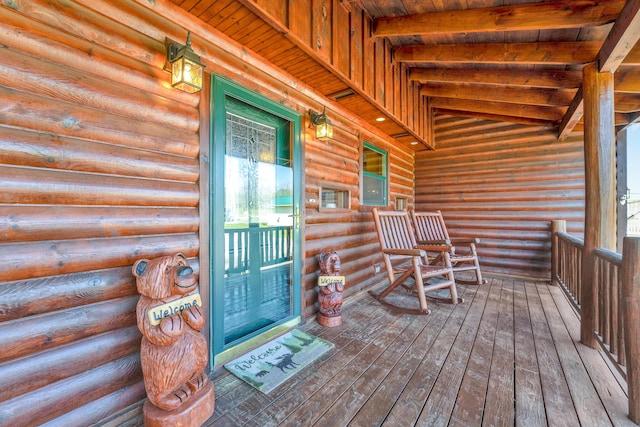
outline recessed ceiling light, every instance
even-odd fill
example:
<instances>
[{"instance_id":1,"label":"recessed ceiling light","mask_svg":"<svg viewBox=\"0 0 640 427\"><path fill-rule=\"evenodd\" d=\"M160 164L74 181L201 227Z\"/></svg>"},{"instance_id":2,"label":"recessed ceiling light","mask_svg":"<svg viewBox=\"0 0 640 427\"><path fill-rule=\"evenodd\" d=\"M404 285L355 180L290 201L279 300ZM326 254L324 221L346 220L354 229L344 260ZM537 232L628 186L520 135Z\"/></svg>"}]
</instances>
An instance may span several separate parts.
<instances>
[{"instance_id":1,"label":"recessed ceiling light","mask_svg":"<svg viewBox=\"0 0 640 427\"><path fill-rule=\"evenodd\" d=\"M384 121L387 119L384 117L379 117L375 119L377 120L375 121L380 122Z\"/></svg>"},{"instance_id":2,"label":"recessed ceiling light","mask_svg":"<svg viewBox=\"0 0 640 427\"><path fill-rule=\"evenodd\" d=\"M413 141L409 144L414 145L418 145L418 142L417 141Z\"/></svg>"}]
</instances>

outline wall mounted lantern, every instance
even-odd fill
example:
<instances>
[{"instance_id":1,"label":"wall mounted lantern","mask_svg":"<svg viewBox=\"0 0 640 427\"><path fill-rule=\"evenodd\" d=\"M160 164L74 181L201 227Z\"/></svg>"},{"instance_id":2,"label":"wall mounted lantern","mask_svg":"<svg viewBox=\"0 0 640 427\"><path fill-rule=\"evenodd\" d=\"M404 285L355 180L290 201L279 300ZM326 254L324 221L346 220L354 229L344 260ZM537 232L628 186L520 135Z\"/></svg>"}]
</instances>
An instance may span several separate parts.
<instances>
[{"instance_id":1,"label":"wall mounted lantern","mask_svg":"<svg viewBox=\"0 0 640 427\"><path fill-rule=\"evenodd\" d=\"M193 52L191 45L190 32L188 32L186 43L187 44L183 46L168 39L166 39L167 60L169 64L171 75L171 86L189 93L194 93L200 91L203 86L204 66L200 61L200 57Z\"/></svg>"},{"instance_id":2,"label":"wall mounted lantern","mask_svg":"<svg viewBox=\"0 0 640 427\"><path fill-rule=\"evenodd\" d=\"M316 130L316 138L324 141L329 140L333 138L333 126L329 120L326 115L326 107L324 107L323 113L317 113L313 111L310 111L311 122L315 126Z\"/></svg>"}]
</instances>

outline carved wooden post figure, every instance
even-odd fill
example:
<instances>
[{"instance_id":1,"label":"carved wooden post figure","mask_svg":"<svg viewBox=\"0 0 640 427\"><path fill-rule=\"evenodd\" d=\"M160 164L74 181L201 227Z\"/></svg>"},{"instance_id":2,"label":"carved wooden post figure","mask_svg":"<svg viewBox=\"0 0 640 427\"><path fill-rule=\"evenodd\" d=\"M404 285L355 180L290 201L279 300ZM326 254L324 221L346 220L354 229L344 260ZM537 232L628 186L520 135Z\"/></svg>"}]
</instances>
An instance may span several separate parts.
<instances>
[{"instance_id":1,"label":"carved wooden post figure","mask_svg":"<svg viewBox=\"0 0 640 427\"><path fill-rule=\"evenodd\" d=\"M182 254L149 260L139 259L133 266L133 273L136 278L138 291L141 295L137 307L137 325L143 335L140 352L144 381L148 399L144 406L144 426L201 426L212 414L215 406L213 385L204 371L207 364L208 350L206 339L200 331L205 323L198 287L197 277Z\"/></svg>"},{"instance_id":2,"label":"carved wooden post figure","mask_svg":"<svg viewBox=\"0 0 640 427\"><path fill-rule=\"evenodd\" d=\"M321 271L318 282L319 286L318 296L319 310L317 317L318 323L324 326L337 326L342 324L342 319L341 308L343 301L342 293L345 280L344 276L339 276L340 268L340 260L336 250L329 253L323 251L318 257Z\"/></svg>"}]
</instances>

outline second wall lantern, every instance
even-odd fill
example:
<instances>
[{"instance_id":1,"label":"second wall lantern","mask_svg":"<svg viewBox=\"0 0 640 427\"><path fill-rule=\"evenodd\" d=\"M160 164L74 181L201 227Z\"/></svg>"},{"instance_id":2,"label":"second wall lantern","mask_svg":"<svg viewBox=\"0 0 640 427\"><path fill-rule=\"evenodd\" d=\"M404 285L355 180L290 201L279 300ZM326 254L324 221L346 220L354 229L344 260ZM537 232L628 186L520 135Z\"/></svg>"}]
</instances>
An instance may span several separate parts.
<instances>
[{"instance_id":1,"label":"second wall lantern","mask_svg":"<svg viewBox=\"0 0 640 427\"><path fill-rule=\"evenodd\" d=\"M183 46L168 39L166 40L167 58L170 65L171 77L171 86L189 93L194 93L199 91L203 88L204 66L200 61L200 57L194 53L191 46L190 31L187 36L186 44Z\"/></svg>"}]
</instances>

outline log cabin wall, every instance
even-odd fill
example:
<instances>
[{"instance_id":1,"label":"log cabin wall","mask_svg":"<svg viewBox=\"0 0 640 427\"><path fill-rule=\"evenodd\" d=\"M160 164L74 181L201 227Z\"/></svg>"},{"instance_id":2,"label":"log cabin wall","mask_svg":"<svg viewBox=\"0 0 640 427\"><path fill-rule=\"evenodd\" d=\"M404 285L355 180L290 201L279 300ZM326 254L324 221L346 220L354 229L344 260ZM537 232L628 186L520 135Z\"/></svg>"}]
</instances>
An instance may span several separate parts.
<instances>
[{"instance_id":1,"label":"log cabin wall","mask_svg":"<svg viewBox=\"0 0 640 427\"><path fill-rule=\"evenodd\" d=\"M477 237L482 240L477 250L483 271L516 276L546 279L550 278L550 221L554 219L566 219L568 232L582 238L584 230L584 170L583 139L580 133L575 133L563 141L559 141L552 129L460 117L438 116L436 127L437 152L420 152L416 156L416 210L442 210L451 237Z\"/></svg>"},{"instance_id":2,"label":"log cabin wall","mask_svg":"<svg viewBox=\"0 0 640 427\"><path fill-rule=\"evenodd\" d=\"M200 44L208 71L219 73L294 109L305 117L306 232L303 289L303 315L315 314L316 256L323 248L337 249L347 281L346 297L384 280L383 274L374 275L372 265L381 260L369 211L359 205L361 141L365 140L389 152L390 201L399 196L413 202L413 153L338 106L330 106L337 137L327 144L314 139L307 114L310 107L318 111L326 99L307 86L255 56L166 2L157 1L151 6L95 0L56 2L30 0L4 2L0 7L0 106L0 219L0 379L0 425L86 425L103 420L145 398L138 354L140 335L135 324L135 307L138 297L130 267L136 259L183 252L195 268L207 268L206 243L200 237L207 224L200 219L205 205L201 147L209 139L201 134L201 96L170 89L164 70L164 38L183 39L187 29L194 31L194 48ZM335 184L351 192L351 209L332 212L320 210L318 188ZM200 280L205 294L209 284Z\"/></svg>"},{"instance_id":3,"label":"log cabin wall","mask_svg":"<svg viewBox=\"0 0 640 427\"><path fill-rule=\"evenodd\" d=\"M138 297L131 269L133 261L181 251L197 266L198 255L199 97L171 89L162 70L163 43L117 23L76 2L4 2L0 9L0 75L0 158L1 202L0 285L0 425L89 425L145 397L138 352L141 337L136 326L135 310Z\"/></svg>"},{"instance_id":4,"label":"log cabin wall","mask_svg":"<svg viewBox=\"0 0 640 427\"><path fill-rule=\"evenodd\" d=\"M308 134L305 155L306 161L306 216L305 239L306 260L303 280L305 315L309 316L317 311L315 304L318 266L315 256L324 250L337 250L341 260L341 274L346 276L347 284L343 294L346 298L383 280L384 275L375 274L374 265L382 262L378 240L374 226L370 207L360 205L360 174L361 140L367 141L388 152L389 162L389 198L393 205L397 197L405 198L408 203L413 203L413 153L366 134L358 135L341 132L329 143L318 141ZM350 209L324 209L320 207L320 188L333 188L350 192Z\"/></svg>"}]
</instances>

